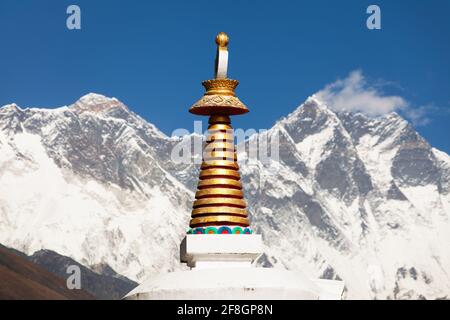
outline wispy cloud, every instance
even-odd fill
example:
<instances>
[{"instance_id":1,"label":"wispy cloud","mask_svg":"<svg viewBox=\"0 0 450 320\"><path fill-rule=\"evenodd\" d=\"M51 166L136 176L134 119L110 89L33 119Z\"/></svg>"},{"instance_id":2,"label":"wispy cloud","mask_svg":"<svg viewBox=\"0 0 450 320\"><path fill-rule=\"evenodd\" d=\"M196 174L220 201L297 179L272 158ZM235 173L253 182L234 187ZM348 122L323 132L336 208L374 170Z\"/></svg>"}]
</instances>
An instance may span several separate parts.
<instances>
[{"instance_id":1,"label":"wispy cloud","mask_svg":"<svg viewBox=\"0 0 450 320\"><path fill-rule=\"evenodd\" d=\"M436 110L438 109L433 106L422 106L414 108L409 108L404 111L406 117L416 126L423 126L428 125L431 121L431 120L428 116L429 113L434 110L438 111Z\"/></svg>"},{"instance_id":2,"label":"wispy cloud","mask_svg":"<svg viewBox=\"0 0 450 320\"><path fill-rule=\"evenodd\" d=\"M385 85L381 86L378 84L369 85L361 70L354 70L346 78L338 80L326 86L321 90L315 94L315 96L337 111L344 111L361 112L374 117L384 115L391 112L400 112L416 126L429 124L430 120L427 116L431 109L434 109L429 106L412 107L410 103L403 97L394 95L385 95L381 90Z\"/></svg>"}]
</instances>

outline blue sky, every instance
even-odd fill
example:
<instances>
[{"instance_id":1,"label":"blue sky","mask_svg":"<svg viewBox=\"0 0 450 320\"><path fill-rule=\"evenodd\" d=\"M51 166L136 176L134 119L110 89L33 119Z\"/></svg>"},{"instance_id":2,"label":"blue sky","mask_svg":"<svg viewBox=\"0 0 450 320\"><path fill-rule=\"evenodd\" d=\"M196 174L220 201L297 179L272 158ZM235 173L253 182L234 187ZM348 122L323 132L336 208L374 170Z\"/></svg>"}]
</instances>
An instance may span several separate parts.
<instances>
[{"instance_id":1,"label":"blue sky","mask_svg":"<svg viewBox=\"0 0 450 320\"><path fill-rule=\"evenodd\" d=\"M212 77L215 51L214 37L220 31L226 31L231 37L230 48L229 76L240 81L237 95L251 108L251 113L234 119L235 127L269 128L278 119L292 111L308 97L339 79L341 84L357 74L362 97L371 92L376 101L387 102L386 98L404 105L400 112L414 120L417 129L433 146L450 153L449 125L450 115L450 1L350 1L158 1L126 1L0 0L0 105L14 102L23 107L55 107L72 103L89 91L116 97L126 103L129 107L168 134L177 128L192 129L192 122L195 118L186 111L203 93L201 81ZM381 7L382 30L367 30L366 25L366 9L372 3ZM81 30L67 30L66 25L66 7L75 3L81 7Z\"/></svg>"}]
</instances>

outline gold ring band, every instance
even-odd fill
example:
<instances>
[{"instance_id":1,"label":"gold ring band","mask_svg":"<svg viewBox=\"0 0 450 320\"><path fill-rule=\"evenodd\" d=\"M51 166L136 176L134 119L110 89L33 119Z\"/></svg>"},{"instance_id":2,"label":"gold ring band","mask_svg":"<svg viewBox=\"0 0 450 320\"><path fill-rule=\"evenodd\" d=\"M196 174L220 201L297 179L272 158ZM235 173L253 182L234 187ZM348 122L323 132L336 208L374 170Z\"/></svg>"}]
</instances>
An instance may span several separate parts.
<instances>
[{"instance_id":1,"label":"gold ring band","mask_svg":"<svg viewBox=\"0 0 450 320\"><path fill-rule=\"evenodd\" d=\"M218 206L223 205L234 206L244 208L246 207L246 203L245 200L241 199L231 198L219 197L221 198L208 198L198 199L194 201L193 206L194 209L199 207L208 206Z\"/></svg>"},{"instance_id":2,"label":"gold ring band","mask_svg":"<svg viewBox=\"0 0 450 320\"><path fill-rule=\"evenodd\" d=\"M224 206L218 206L216 207L203 207L197 208L192 210L192 217L198 216L211 215L225 214L238 215L242 216L247 217L247 209L243 208L230 207Z\"/></svg>"},{"instance_id":3,"label":"gold ring band","mask_svg":"<svg viewBox=\"0 0 450 320\"><path fill-rule=\"evenodd\" d=\"M227 177L227 178L239 180L240 179L240 175L238 171L230 169L218 168L212 168L214 169L210 169L202 170L200 173L200 179L204 179L212 177Z\"/></svg>"},{"instance_id":4,"label":"gold ring band","mask_svg":"<svg viewBox=\"0 0 450 320\"><path fill-rule=\"evenodd\" d=\"M230 117L227 115L211 115L208 121L209 124L222 123L230 124L231 122Z\"/></svg>"},{"instance_id":5,"label":"gold ring band","mask_svg":"<svg viewBox=\"0 0 450 320\"><path fill-rule=\"evenodd\" d=\"M214 132L209 134L207 137L206 141L208 142L217 141L229 141L234 142L234 134L226 133L218 131L219 132Z\"/></svg>"},{"instance_id":6,"label":"gold ring band","mask_svg":"<svg viewBox=\"0 0 450 320\"><path fill-rule=\"evenodd\" d=\"M225 167L237 170L239 169L237 162L226 160L206 160L202 163L201 167L201 170L206 169L218 167Z\"/></svg>"},{"instance_id":7,"label":"gold ring band","mask_svg":"<svg viewBox=\"0 0 450 320\"><path fill-rule=\"evenodd\" d=\"M243 199L243 194L242 190L238 189L213 188L209 188L207 189L202 189L197 191L195 197L197 199L206 198L212 196L212 197L217 196L224 196Z\"/></svg>"},{"instance_id":8,"label":"gold ring band","mask_svg":"<svg viewBox=\"0 0 450 320\"><path fill-rule=\"evenodd\" d=\"M223 178L211 178L213 179L208 179L200 180L198 184L198 189L202 189L210 187L218 187L231 188L242 189L242 185L240 181L239 180Z\"/></svg>"},{"instance_id":9,"label":"gold ring band","mask_svg":"<svg viewBox=\"0 0 450 320\"><path fill-rule=\"evenodd\" d=\"M218 141L214 141L205 145L204 151L229 151L233 152L235 151L235 147L234 143L228 142Z\"/></svg>"},{"instance_id":10,"label":"gold ring band","mask_svg":"<svg viewBox=\"0 0 450 320\"><path fill-rule=\"evenodd\" d=\"M205 150L203 153L203 159L210 159L208 160L217 159L224 159L232 161L237 160L237 155L233 152L235 151L209 151Z\"/></svg>"},{"instance_id":11,"label":"gold ring band","mask_svg":"<svg viewBox=\"0 0 450 320\"><path fill-rule=\"evenodd\" d=\"M216 124L212 124L208 127L208 131L225 131L230 130L232 133L233 128L228 124L224 124L214 123Z\"/></svg>"}]
</instances>

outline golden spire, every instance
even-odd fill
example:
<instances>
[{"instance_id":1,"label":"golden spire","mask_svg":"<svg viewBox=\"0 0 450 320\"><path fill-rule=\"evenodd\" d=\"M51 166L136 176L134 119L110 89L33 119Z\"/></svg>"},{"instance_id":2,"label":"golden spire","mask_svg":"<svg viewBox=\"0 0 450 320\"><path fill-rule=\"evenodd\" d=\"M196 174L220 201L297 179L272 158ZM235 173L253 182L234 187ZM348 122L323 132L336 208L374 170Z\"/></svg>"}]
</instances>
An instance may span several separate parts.
<instances>
[{"instance_id":1,"label":"golden spire","mask_svg":"<svg viewBox=\"0 0 450 320\"><path fill-rule=\"evenodd\" d=\"M229 116L247 113L248 109L235 95L234 91L238 84L238 80L227 79L228 57L228 45L229 37L221 31L216 38L217 50L215 65L215 79L203 81L202 85L205 87L206 91L203 97L190 108L190 112L197 115L209 115L209 124L198 186L193 205L190 227L200 229L204 227L208 230L216 230L215 227L219 227L227 233L234 227L235 233L240 233L240 227L248 227L249 223L245 200L243 195L234 141L234 134ZM250 232L248 228L245 232Z\"/></svg>"}]
</instances>

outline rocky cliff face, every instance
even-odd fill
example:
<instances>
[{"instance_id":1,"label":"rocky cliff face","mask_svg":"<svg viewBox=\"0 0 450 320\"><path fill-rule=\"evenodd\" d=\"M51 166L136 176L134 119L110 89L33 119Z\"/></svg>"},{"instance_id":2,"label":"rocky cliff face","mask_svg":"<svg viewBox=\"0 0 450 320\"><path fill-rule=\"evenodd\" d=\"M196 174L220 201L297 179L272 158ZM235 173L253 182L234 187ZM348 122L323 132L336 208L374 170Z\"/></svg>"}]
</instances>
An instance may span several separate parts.
<instances>
[{"instance_id":1,"label":"rocky cliff face","mask_svg":"<svg viewBox=\"0 0 450 320\"><path fill-rule=\"evenodd\" d=\"M302 270L310 276L342 279L346 282L349 298L441 298L450 296L450 223L450 156L431 147L406 121L394 113L375 120L359 113L336 113L313 97L265 133L251 137L247 144L266 137L279 139L279 160L245 159L248 148L239 154L246 197L249 203L253 228L262 234L268 246L260 264ZM41 249L53 250L89 266L105 264L131 279L140 281L156 272L163 272L180 268L178 260L178 246L188 222L198 171L198 165L174 163L170 156L174 146L180 143L181 138L168 138L154 126L132 112L119 100L89 93L71 106L54 109L22 109L13 104L0 108L0 242L30 254ZM183 143L191 143L200 136L193 135Z\"/></svg>"}]
</instances>

